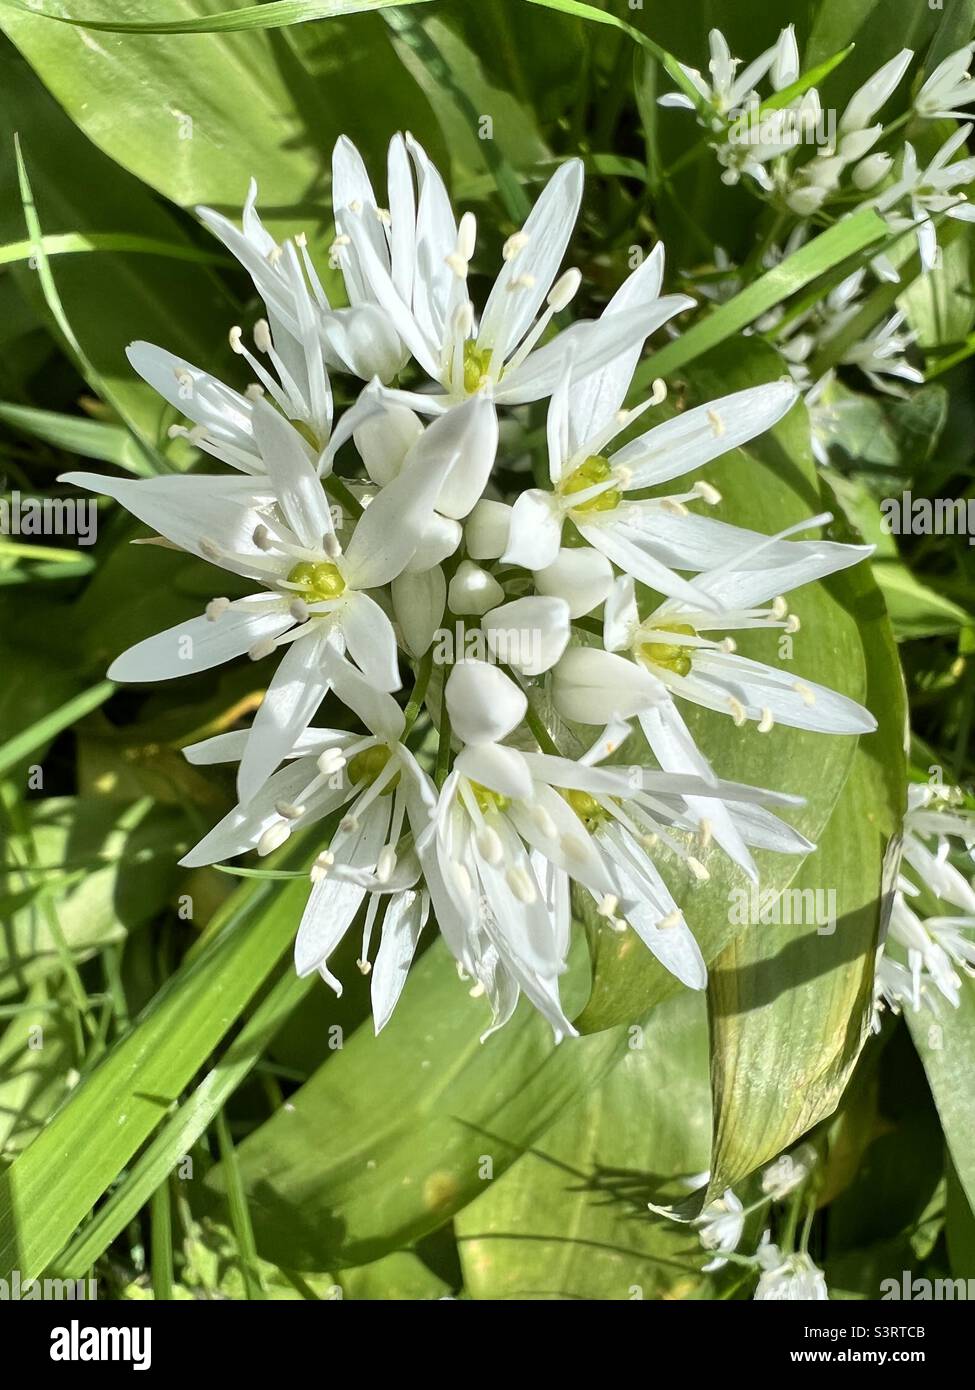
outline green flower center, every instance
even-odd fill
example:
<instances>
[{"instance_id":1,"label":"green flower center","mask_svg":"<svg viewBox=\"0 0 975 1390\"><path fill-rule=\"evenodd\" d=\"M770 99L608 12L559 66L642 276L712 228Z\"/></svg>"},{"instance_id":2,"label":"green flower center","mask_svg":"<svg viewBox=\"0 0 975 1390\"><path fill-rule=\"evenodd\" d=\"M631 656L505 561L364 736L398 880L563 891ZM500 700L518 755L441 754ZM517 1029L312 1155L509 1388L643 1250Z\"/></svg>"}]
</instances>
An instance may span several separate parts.
<instances>
[{"instance_id":1,"label":"green flower center","mask_svg":"<svg viewBox=\"0 0 975 1390\"><path fill-rule=\"evenodd\" d=\"M490 363L492 354L491 349L483 348L479 349L474 340L467 340L464 345L463 362L463 381L464 389L467 394L473 394L479 390L483 382L489 375Z\"/></svg>"},{"instance_id":2,"label":"green flower center","mask_svg":"<svg viewBox=\"0 0 975 1390\"><path fill-rule=\"evenodd\" d=\"M362 782L372 784L384 770L392 754L389 746L377 744L369 747L354 756L348 763L348 776L354 786ZM384 787L381 794L388 795L394 790L400 780L400 772L396 771L394 775Z\"/></svg>"},{"instance_id":3,"label":"green flower center","mask_svg":"<svg viewBox=\"0 0 975 1390\"><path fill-rule=\"evenodd\" d=\"M583 822L590 833L594 832L600 824L609 819L609 812L590 794L580 790L563 790L563 797Z\"/></svg>"},{"instance_id":4,"label":"green flower center","mask_svg":"<svg viewBox=\"0 0 975 1390\"><path fill-rule=\"evenodd\" d=\"M345 581L336 565L330 562L317 562L301 561L294 566L287 576L289 583L300 586L301 597L310 602L320 602L338 598L346 589Z\"/></svg>"},{"instance_id":5,"label":"green flower center","mask_svg":"<svg viewBox=\"0 0 975 1390\"><path fill-rule=\"evenodd\" d=\"M636 652L639 659L649 666L663 667L682 677L690 673L692 665L691 649L684 645L659 642L650 642L638 645ZM695 636L695 628L684 624L663 625L659 630L689 636Z\"/></svg>"},{"instance_id":6,"label":"green flower center","mask_svg":"<svg viewBox=\"0 0 975 1390\"><path fill-rule=\"evenodd\" d=\"M562 482L559 489L562 494L568 496L586 491L594 486L607 481L612 476L612 466L606 457L599 455L589 457L566 478ZM597 495L578 503L574 510L583 511L601 512L614 510L620 503L622 495L618 488L610 488Z\"/></svg>"},{"instance_id":7,"label":"green flower center","mask_svg":"<svg viewBox=\"0 0 975 1390\"><path fill-rule=\"evenodd\" d=\"M482 813L487 814L493 811L504 811L509 803L509 798L474 781L470 781L470 787L478 806Z\"/></svg>"}]
</instances>

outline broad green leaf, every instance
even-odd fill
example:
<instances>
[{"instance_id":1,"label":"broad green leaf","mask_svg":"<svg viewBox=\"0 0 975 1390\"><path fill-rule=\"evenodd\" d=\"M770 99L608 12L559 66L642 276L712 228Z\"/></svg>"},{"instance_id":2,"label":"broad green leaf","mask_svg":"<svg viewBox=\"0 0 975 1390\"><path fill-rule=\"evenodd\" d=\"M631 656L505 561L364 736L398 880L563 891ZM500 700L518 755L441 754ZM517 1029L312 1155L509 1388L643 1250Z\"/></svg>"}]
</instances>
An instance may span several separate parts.
<instances>
[{"instance_id":1,"label":"broad green leaf","mask_svg":"<svg viewBox=\"0 0 975 1390\"><path fill-rule=\"evenodd\" d=\"M333 144L342 132L354 139L369 159L381 164L390 135L399 127L410 128L424 142L432 138L434 158L442 152L432 117L392 50L380 16L329 6L334 17L325 25L300 28L305 37L257 31L315 16L306 0L229 10L221 0L173 0L167 15L185 34L135 32L102 37L99 25L110 31L131 24L148 24L143 0L85 0L83 29L8 3L0 7L0 24L74 122L117 163L181 207L209 204L238 219L250 177L257 181L262 215L277 238L304 230L329 288L339 283L324 254L332 236L327 174ZM222 340L230 325L225 316L207 317L214 344Z\"/></svg>"},{"instance_id":2,"label":"broad green leaf","mask_svg":"<svg viewBox=\"0 0 975 1390\"><path fill-rule=\"evenodd\" d=\"M915 332L919 346L924 352L957 343L966 337L975 322L975 299L972 288L972 227L962 223L960 230L942 246L940 262L933 270L918 276L898 299L897 307L905 312L908 325Z\"/></svg>"},{"instance_id":3,"label":"broad green leaf","mask_svg":"<svg viewBox=\"0 0 975 1390\"><path fill-rule=\"evenodd\" d=\"M414 966L393 1017L377 1039L369 1020L348 1037L295 1095L239 1147L239 1159L261 1256L296 1270L338 1269L368 1263L435 1230L483 1189L484 1160L489 1159L497 1176L573 1101L597 1083L627 1044L618 1032L553 1045L550 1027L524 1002L503 1030L480 1043L488 1017L483 1000L471 1000L444 946L437 940ZM321 985L322 1037L334 1011ZM569 999L579 991L562 985ZM208 1182L219 1187L219 1170Z\"/></svg>"},{"instance_id":4,"label":"broad green leaf","mask_svg":"<svg viewBox=\"0 0 975 1390\"><path fill-rule=\"evenodd\" d=\"M580 1100L502 1176L454 1218L467 1290L474 1299L560 1299L615 1300L707 1297L708 1281L699 1271L705 1261L695 1230L650 1214L647 1201L661 1202L661 1188L708 1167L710 1105L707 1072L708 1045L706 1016L701 998L685 993L655 1009L644 1030L634 1030L631 1048L603 1082Z\"/></svg>"},{"instance_id":5,"label":"broad green leaf","mask_svg":"<svg viewBox=\"0 0 975 1390\"><path fill-rule=\"evenodd\" d=\"M196 18L169 17L162 15L137 19L96 17L94 0L83 16L69 16L46 10L40 5L27 3L23 0L0 0L0 7L36 14L74 26L99 32L155 34L202 34L266 30L384 9L392 5L405 6L426 3L426 0L270 0L270 3L220 9ZM175 2L166 7L175 10L180 6Z\"/></svg>"},{"instance_id":6,"label":"broad green leaf","mask_svg":"<svg viewBox=\"0 0 975 1390\"><path fill-rule=\"evenodd\" d=\"M439 1299L450 1293L450 1286L432 1270L425 1265L417 1255L409 1251L396 1251L372 1264L343 1270L336 1277L344 1299L374 1301L405 1300L411 1301Z\"/></svg>"},{"instance_id":7,"label":"broad green leaf","mask_svg":"<svg viewBox=\"0 0 975 1390\"><path fill-rule=\"evenodd\" d=\"M265 885L246 884L236 893L198 950L188 958L96 1070L86 1076L35 1142L0 1177L0 1278L18 1267L24 1280L34 1278L55 1259L87 1214L158 1125L193 1076L240 1015L292 942L299 894L287 889L273 896Z\"/></svg>"},{"instance_id":8,"label":"broad green leaf","mask_svg":"<svg viewBox=\"0 0 975 1390\"><path fill-rule=\"evenodd\" d=\"M121 252L152 255L201 264L227 265L231 263L228 256L197 248L192 245L166 241L128 233L94 233L69 233L42 238L42 247L47 256L96 252ZM30 260L35 251L31 241L19 241L0 247L0 266Z\"/></svg>"},{"instance_id":9,"label":"broad green leaf","mask_svg":"<svg viewBox=\"0 0 975 1390\"><path fill-rule=\"evenodd\" d=\"M681 711L720 776L808 798L804 809L784 816L814 843L825 827L852 765L856 740L778 727L760 736L752 725L739 730L727 716L702 710L684 701ZM764 438L722 460L702 474L717 487L724 500L718 512L722 519L770 533L821 510L819 485L809 453L808 423L800 406ZM858 619L852 606L856 589L842 573L824 584L806 586L789 595L790 606L802 621L799 633L782 647L777 634L741 634L740 649L745 655L795 670L797 680L808 677L860 700L864 692L864 668ZM650 1006L677 986L630 931L622 935L594 921L594 983L591 999L577 1023L586 1031L639 1020ZM730 919L731 894L748 881L714 845L699 854L712 876L709 882L697 885L688 871L672 867L662 855L658 862L685 913L707 960L713 959L739 933ZM694 403L780 375L779 358L752 338L717 354L690 374ZM797 857L758 852L756 859L765 889L777 892L787 887L800 867Z\"/></svg>"},{"instance_id":10,"label":"broad green leaf","mask_svg":"<svg viewBox=\"0 0 975 1390\"><path fill-rule=\"evenodd\" d=\"M171 416L163 402L130 368L123 353L126 345L135 338L151 339L219 373L231 355L225 343L226 329L237 311L211 270L196 264L175 264L169 259L107 250L96 256L58 256L48 267L68 325L90 367L89 382L143 438L162 446ZM71 123L23 62L7 51L0 58L0 235L4 242L20 241L26 229L19 198L12 135L19 128L25 165L43 234L115 231L116 236L133 236L194 250L179 225L138 182L99 153ZM21 290L48 320L38 272L21 265L12 271Z\"/></svg>"},{"instance_id":11,"label":"broad green leaf","mask_svg":"<svg viewBox=\"0 0 975 1390\"><path fill-rule=\"evenodd\" d=\"M814 851L776 902L748 893L747 929L715 960L709 982L715 1127L710 1194L715 1196L785 1149L835 1109L869 1028L876 948L885 930L893 884L883 882L887 842L899 827L905 792L904 744L906 717L903 683L892 635L877 588L864 568L851 583L852 608L859 614L867 661L866 703L878 719L878 732L862 738L849 778Z\"/></svg>"},{"instance_id":12,"label":"broad green leaf","mask_svg":"<svg viewBox=\"0 0 975 1390\"><path fill-rule=\"evenodd\" d=\"M945 1225L946 1239L952 1270L955 1275L970 1280L975 1278L975 1215L949 1156L946 1165L946 1212Z\"/></svg>"},{"instance_id":13,"label":"broad green leaf","mask_svg":"<svg viewBox=\"0 0 975 1390\"><path fill-rule=\"evenodd\" d=\"M945 1006L936 1015L923 1005L919 1011L905 1010L912 1038L920 1056L933 1094L955 1170L970 1204L975 1204L975 1093L972 1086L972 1076L975 1071L975 980L962 976L960 1008L955 1009Z\"/></svg>"}]
</instances>

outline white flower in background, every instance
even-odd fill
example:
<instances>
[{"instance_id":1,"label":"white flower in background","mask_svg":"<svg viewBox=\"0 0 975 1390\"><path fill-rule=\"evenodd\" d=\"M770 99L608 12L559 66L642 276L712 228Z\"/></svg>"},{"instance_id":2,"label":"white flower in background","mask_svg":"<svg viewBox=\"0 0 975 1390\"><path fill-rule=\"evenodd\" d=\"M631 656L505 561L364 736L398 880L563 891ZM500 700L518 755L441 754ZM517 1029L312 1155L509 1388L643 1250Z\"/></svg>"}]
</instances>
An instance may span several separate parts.
<instances>
[{"instance_id":1,"label":"white flower in background","mask_svg":"<svg viewBox=\"0 0 975 1390\"><path fill-rule=\"evenodd\" d=\"M706 1273L717 1271L727 1265L727 1256L736 1251L741 1240L747 1215L740 1200L730 1188L725 1190L724 1194L709 1205L695 1221L704 1250L718 1252L701 1269Z\"/></svg>"},{"instance_id":2,"label":"white flower in background","mask_svg":"<svg viewBox=\"0 0 975 1390\"><path fill-rule=\"evenodd\" d=\"M601 371L580 381L567 375L551 400L548 421L549 470L553 491L532 488L520 493L512 509L504 561L542 571L557 562L565 523L571 521L586 542L623 570L662 593L678 595L692 592L674 569L699 570L748 549L764 536L688 512L687 502L721 500L715 488L700 481L684 492L650 499L637 499L626 496L694 471L767 430L787 413L797 398L797 388L789 381L750 388L682 413L644 433L612 454L609 446L645 409L663 400L662 387L632 412L621 409L635 364L635 355L625 354Z\"/></svg>"},{"instance_id":3,"label":"white flower in background","mask_svg":"<svg viewBox=\"0 0 975 1390\"><path fill-rule=\"evenodd\" d=\"M381 941L371 972L372 1005L377 1033L389 1018L404 983L429 907L429 896L422 884L413 839L426 831L437 798L432 782L403 743L404 714L391 696L375 689L347 662L337 659L330 668L335 692L370 731L364 735L344 730L309 728L301 734L285 766L271 775L252 799L235 807L179 862L192 868L218 862L255 850L265 856L285 843L294 831L304 829L337 812L344 812L327 848L316 859L312 869L312 888L295 943L295 965L300 976L317 970L338 995L343 989L326 964L368 898L359 965L368 973L371 938L381 903L386 902ZM246 749L247 733L222 734L183 750L190 762L200 766L239 759Z\"/></svg>"},{"instance_id":4,"label":"white flower in background","mask_svg":"<svg viewBox=\"0 0 975 1390\"><path fill-rule=\"evenodd\" d=\"M873 331L866 339L848 346L840 359L842 363L859 367L878 391L890 395L905 397L907 393L888 378L896 378L916 384L924 384L924 374L904 359L904 355L917 336L913 331L901 332L906 319L905 312L898 311Z\"/></svg>"},{"instance_id":5,"label":"white flower in background","mask_svg":"<svg viewBox=\"0 0 975 1390\"><path fill-rule=\"evenodd\" d=\"M782 30L776 43L738 73L741 60L733 57L726 39L719 29L712 29L709 34L710 59L708 68L710 81L706 80L698 70L680 63L679 67L698 92L714 118L721 118L747 104L757 85L769 74L773 91L780 91L798 79L799 61L794 26L790 24ZM699 110L694 101L684 93L672 92L657 98L660 106Z\"/></svg>"},{"instance_id":6,"label":"white flower in background","mask_svg":"<svg viewBox=\"0 0 975 1390\"><path fill-rule=\"evenodd\" d=\"M913 58L913 50L903 49L876 72L854 93L839 117L836 140L818 149L814 157L797 171L792 189L786 197L787 205L800 216L808 217L818 210L831 195L839 191L846 170L853 165L851 178L854 188L864 190L874 187L889 171L892 162L888 154L869 154L883 133L883 125L872 121L897 88Z\"/></svg>"},{"instance_id":7,"label":"white flower in background","mask_svg":"<svg viewBox=\"0 0 975 1390\"><path fill-rule=\"evenodd\" d=\"M345 549L341 546L324 488L294 429L264 401L255 403L254 434L268 470L266 478L179 476L135 481L72 473L63 479L115 498L177 546L264 586L262 591L234 601L218 597L208 604L205 614L138 643L113 662L110 678L125 681L151 681L204 671L247 652L255 661L287 646L254 721L240 767L238 790L243 801L253 796L309 724L331 684L331 652L346 650L378 689L389 691L399 687L395 633L385 610L367 593L394 580L415 554L425 534L445 478L467 451L478 454L477 442L494 410L483 394L449 416L434 422L418 441L411 461L373 500L355 526Z\"/></svg>"},{"instance_id":8,"label":"white flower in background","mask_svg":"<svg viewBox=\"0 0 975 1390\"><path fill-rule=\"evenodd\" d=\"M975 82L968 70L975 52L975 45L971 43L954 52L941 62L925 81L915 99L914 108L915 114L924 119L932 119L962 117L966 114L958 109L975 101Z\"/></svg>"},{"instance_id":9,"label":"white flower in background","mask_svg":"<svg viewBox=\"0 0 975 1390\"><path fill-rule=\"evenodd\" d=\"M768 1240L767 1232L757 1252L757 1258L762 1271L754 1296L755 1301L827 1301L829 1296L824 1274L805 1252L784 1253Z\"/></svg>"},{"instance_id":10,"label":"white flower in background","mask_svg":"<svg viewBox=\"0 0 975 1390\"><path fill-rule=\"evenodd\" d=\"M952 157L965 143L972 129L971 122L961 127L950 136L925 168L920 170L913 146L905 142L899 179L863 206L872 207L883 217L893 232L915 230L923 270L929 271L936 267L938 253L937 234L933 216L940 213L967 222L975 221L975 209L961 189L975 178L975 157L966 157L951 164ZM896 210L902 202L909 206L909 215ZM885 278L898 279L896 270L890 267Z\"/></svg>"},{"instance_id":11,"label":"white flower in background","mask_svg":"<svg viewBox=\"0 0 975 1390\"><path fill-rule=\"evenodd\" d=\"M885 1006L897 1013L905 1004L915 1011L925 1007L936 1014L941 997L953 1008L959 1007L962 981L957 971L975 976L975 884L972 872L967 875L949 861L953 841L963 842L970 860L975 860L975 813L959 808L960 793L943 787L917 784L908 789L908 810L904 820L901 867L891 911L887 939L878 952L874 999L873 1031L879 1030L881 1012ZM927 913L922 908L925 893L960 911L953 914ZM886 952L891 941L906 952L907 967Z\"/></svg>"},{"instance_id":12,"label":"white flower in background","mask_svg":"<svg viewBox=\"0 0 975 1390\"><path fill-rule=\"evenodd\" d=\"M784 1153L762 1171L761 1180L762 1192L774 1201L781 1201L801 1185L809 1176L816 1162L816 1153L810 1144L802 1144L791 1153Z\"/></svg>"}]
</instances>

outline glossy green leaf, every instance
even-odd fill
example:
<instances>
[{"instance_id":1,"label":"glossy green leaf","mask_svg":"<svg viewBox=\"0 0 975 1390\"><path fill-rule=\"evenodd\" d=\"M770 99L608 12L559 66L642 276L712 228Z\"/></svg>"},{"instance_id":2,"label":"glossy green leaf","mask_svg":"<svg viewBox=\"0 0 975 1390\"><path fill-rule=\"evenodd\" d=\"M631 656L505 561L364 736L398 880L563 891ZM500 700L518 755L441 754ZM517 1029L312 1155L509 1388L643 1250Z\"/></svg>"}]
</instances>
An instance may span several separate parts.
<instances>
[{"instance_id":1,"label":"glossy green leaf","mask_svg":"<svg viewBox=\"0 0 975 1390\"><path fill-rule=\"evenodd\" d=\"M975 1130L975 1097L972 1090L971 1079L975 1065L975 981L963 976L961 986L961 1002L958 1010L945 1006L936 1015L926 1007L905 1011L912 1038L920 1056L934 1097L956 1173L970 1204L975 1205L975 1146L972 1141Z\"/></svg>"},{"instance_id":2,"label":"glossy green leaf","mask_svg":"<svg viewBox=\"0 0 975 1390\"><path fill-rule=\"evenodd\" d=\"M138 19L97 17L91 5L83 16L62 15L22 0L0 0L0 7L23 11L74 26L99 32L163 35L172 34L202 34L265 30L379 10L395 5L404 6L426 3L426 0L271 0L268 4L251 5L216 11L199 17L173 18L163 15Z\"/></svg>"},{"instance_id":3,"label":"glossy green leaf","mask_svg":"<svg viewBox=\"0 0 975 1390\"><path fill-rule=\"evenodd\" d=\"M259 1249L263 1257L296 1270L338 1269L370 1262L438 1227L482 1190L485 1158L498 1176L574 1100L596 1084L626 1047L619 1031L553 1045L550 1027L523 1002L506 1028L480 1043L487 1016L483 1000L471 1000L443 944L436 942L414 966L394 1016L377 1039L369 1021L349 1035L303 1087L240 1147L239 1158ZM322 1038L327 1036L330 1007L325 986L321 986Z\"/></svg>"},{"instance_id":4,"label":"glossy green leaf","mask_svg":"<svg viewBox=\"0 0 975 1390\"><path fill-rule=\"evenodd\" d=\"M684 993L654 1010L644 1030L634 1030L629 1050L599 1087L583 1098L501 1176L455 1218L467 1292L475 1299L499 1300L576 1299L617 1301L708 1296L709 1283L699 1272L704 1261L695 1230L651 1214L646 1206L679 1180L708 1166L710 1114L706 1015L701 998Z\"/></svg>"},{"instance_id":5,"label":"glossy green leaf","mask_svg":"<svg viewBox=\"0 0 975 1390\"><path fill-rule=\"evenodd\" d=\"M789 1146L835 1109L869 1029L876 948L884 933L893 884L884 882L884 858L888 841L899 829L906 777L904 750L906 718L903 683L892 634L876 585L865 568L857 573L850 589L867 656L866 703L878 719L878 732L862 738L851 773L815 849L778 901L756 896L744 915L748 928L714 961L709 980L715 1127L710 1194L714 1197Z\"/></svg>"}]
</instances>

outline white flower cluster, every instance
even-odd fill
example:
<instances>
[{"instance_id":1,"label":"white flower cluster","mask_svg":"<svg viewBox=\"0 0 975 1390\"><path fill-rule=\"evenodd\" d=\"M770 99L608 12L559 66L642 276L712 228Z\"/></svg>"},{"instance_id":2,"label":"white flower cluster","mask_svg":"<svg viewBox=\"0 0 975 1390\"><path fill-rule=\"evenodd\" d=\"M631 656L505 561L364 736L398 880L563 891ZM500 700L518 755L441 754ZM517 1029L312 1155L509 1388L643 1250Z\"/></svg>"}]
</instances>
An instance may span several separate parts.
<instances>
[{"instance_id":1,"label":"white flower cluster","mask_svg":"<svg viewBox=\"0 0 975 1390\"><path fill-rule=\"evenodd\" d=\"M227 470L131 480L84 473L64 479L116 499L169 543L234 575L236 597L214 596L203 614L135 645L112 664L111 678L142 683L207 670L240 656L275 662L252 725L186 749L193 763L237 762L239 803L183 860L193 867L279 847L295 832L319 823L328 845L317 856L296 946L297 968L338 986L327 961L364 907L360 969L371 972L376 1028L390 1017L431 907L446 944L501 1026L523 992L562 1036L574 1032L558 997L569 944L569 884L578 884L617 930L631 929L684 984L700 989L707 975L697 941L652 858L662 848L707 877L692 847L713 840L754 880L753 847L801 854L811 845L761 804L795 799L720 781L683 721L680 705L693 702L765 733L777 722L829 734L862 734L876 725L865 709L830 690L737 654L731 631L799 627L782 595L860 560L870 549L790 537L828 516L767 536L692 511L721 500L707 481L648 499L646 491L689 474L776 424L798 397L789 379L732 394L635 434L629 427L666 397L662 382L633 410L623 406L645 339L693 301L661 292L664 262L658 245L596 318L557 331L553 319L576 296L581 274L560 269L582 198L582 165L573 159L559 168L503 251L502 266L480 313L467 290L478 230L469 211L456 221L442 178L412 137L395 136L389 148L387 206L380 202L357 150L343 138L333 153L334 263L341 269L349 306L333 307L301 237L277 244L260 221L252 185L240 228L208 209L200 216L248 271L265 308L248 345L239 327L230 336L254 381L242 394L160 347L138 342L129 351L131 366L191 423L172 427ZM507 499L499 492L499 410L548 399L548 482ZM592 747L580 758L560 756L531 700L550 697L562 718L592 729ZM636 719L659 766L608 763ZM337 419L330 372L366 383ZM435 773L415 752L422 730L440 731ZM330 691L346 712L333 729L312 722ZM464 639L451 658L433 643L445 625Z\"/></svg>"},{"instance_id":2,"label":"white flower cluster","mask_svg":"<svg viewBox=\"0 0 975 1390\"><path fill-rule=\"evenodd\" d=\"M975 158L951 162L973 128L968 124L957 129L922 169L912 144L905 141L899 151L876 149L904 123L899 119L886 125L875 119L899 87L915 55L906 47L887 62L854 93L844 108L827 122L817 90L813 85L783 105L777 95L800 80L800 63L793 25L782 30L776 44L736 74L741 61L733 57L721 31L710 31L709 83L697 70L679 65L697 94L697 101L680 92L659 97L660 104L696 110L723 169L722 181L733 184L746 174L779 209L806 220L827 210L838 215L872 207L885 219L892 233L915 231L924 270L934 267L937 253L936 214L971 221L975 214L962 189L975 178ZM963 108L975 101L975 84L969 72L975 44L967 44L940 63L918 90L909 113L917 121L966 116ZM880 279L898 281L898 271L887 256L879 253L871 262ZM768 75L774 93L763 101L755 88ZM798 159L801 145L817 145L811 158Z\"/></svg>"},{"instance_id":3,"label":"white flower cluster","mask_svg":"<svg viewBox=\"0 0 975 1390\"><path fill-rule=\"evenodd\" d=\"M886 942L879 948L875 981L874 1031L879 1030L881 1013L885 1007L896 1013L905 1005L915 1011L924 1006L937 1014L940 996L954 1008L959 1008L961 981L958 970L975 977L975 814L961 806L961 792L931 784L914 784L909 789L908 811L904 819L901 870L897 879ZM963 872L949 860L953 851L960 851L973 865L971 872ZM925 895L932 896L949 909L947 913L929 913L923 906ZM889 943L895 943L906 956L906 965L889 951Z\"/></svg>"}]
</instances>

